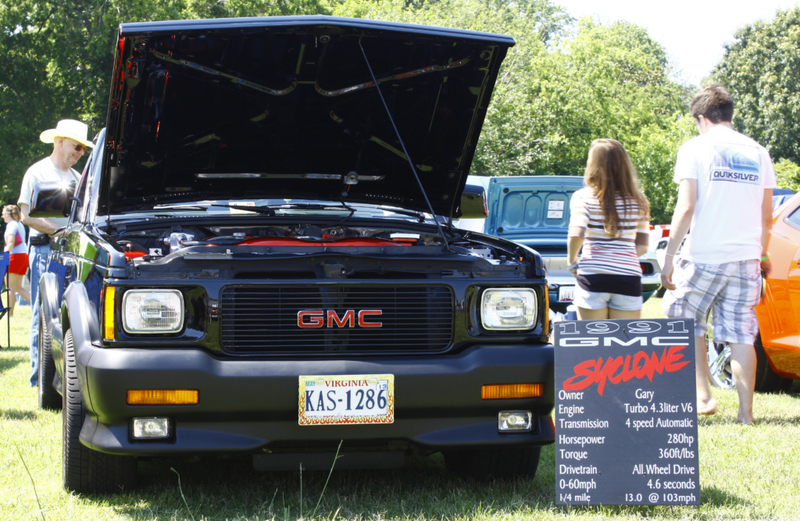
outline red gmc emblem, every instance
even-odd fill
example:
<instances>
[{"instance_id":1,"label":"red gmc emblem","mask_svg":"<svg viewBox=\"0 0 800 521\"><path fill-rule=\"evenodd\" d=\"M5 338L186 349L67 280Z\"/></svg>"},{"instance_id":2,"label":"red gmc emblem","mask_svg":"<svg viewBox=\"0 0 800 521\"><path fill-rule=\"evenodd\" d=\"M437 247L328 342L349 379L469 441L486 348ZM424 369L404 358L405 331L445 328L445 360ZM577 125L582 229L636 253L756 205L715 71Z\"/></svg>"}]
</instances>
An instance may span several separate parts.
<instances>
[{"instance_id":1,"label":"red gmc emblem","mask_svg":"<svg viewBox=\"0 0 800 521\"><path fill-rule=\"evenodd\" d=\"M367 322L368 317L382 315L382 310L361 310L357 312L354 310L346 310L341 318L335 310L302 310L297 313L297 326L301 328L319 328L326 327L330 328L335 327L343 328L348 327L382 327L382 322L376 321Z\"/></svg>"}]
</instances>

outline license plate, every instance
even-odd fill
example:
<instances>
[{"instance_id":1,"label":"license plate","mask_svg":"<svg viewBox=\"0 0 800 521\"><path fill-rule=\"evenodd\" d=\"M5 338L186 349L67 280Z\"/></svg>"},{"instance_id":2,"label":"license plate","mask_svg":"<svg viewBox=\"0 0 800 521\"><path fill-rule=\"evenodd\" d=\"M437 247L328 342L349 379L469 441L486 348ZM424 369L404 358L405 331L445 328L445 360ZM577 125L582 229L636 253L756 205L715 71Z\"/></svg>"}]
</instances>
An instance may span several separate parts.
<instances>
[{"instance_id":1,"label":"license plate","mask_svg":"<svg viewBox=\"0 0 800 521\"><path fill-rule=\"evenodd\" d=\"M299 425L371 424L394 423L394 376L390 374L381 375L315 375L299 377Z\"/></svg>"},{"instance_id":2,"label":"license plate","mask_svg":"<svg viewBox=\"0 0 800 521\"><path fill-rule=\"evenodd\" d=\"M559 286L558 293L558 300L563 302L564 301L573 301L574 299L575 286Z\"/></svg>"}]
</instances>

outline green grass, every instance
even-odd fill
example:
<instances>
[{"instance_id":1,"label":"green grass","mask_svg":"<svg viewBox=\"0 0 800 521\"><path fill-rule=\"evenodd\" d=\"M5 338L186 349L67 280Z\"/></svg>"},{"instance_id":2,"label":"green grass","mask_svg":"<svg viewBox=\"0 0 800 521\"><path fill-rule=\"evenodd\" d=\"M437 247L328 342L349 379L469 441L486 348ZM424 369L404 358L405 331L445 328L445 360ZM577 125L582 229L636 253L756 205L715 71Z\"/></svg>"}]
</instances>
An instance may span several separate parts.
<instances>
[{"instance_id":1,"label":"green grass","mask_svg":"<svg viewBox=\"0 0 800 521\"><path fill-rule=\"evenodd\" d=\"M334 471L313 519L399 520L507 520L636 518L669 519L795 519L800 517L800 480L796 474L800 455L800 410L797 392L779 395L755 395L756 425L747 428L736 423L736 398L734 392L715 390L721 409L715 417L699 419L701 505L697 507L555 507L555 459L553 447L545 447L535 480L482 484L448 475L441 457L411 458L405 468L393 471ZM36 392L28 386L28 340L29 308L23 306L12 320L12 347L0 350L0 520L96 520L100 519L149 520L257 520L310 519L324 487L329 472L255 473L248 462L216 459L193 461L154 460L139 464L139 487L135 492L116 496L75 496L64 491L61 485L61 415L36 409ZM660 317L660 299L651 299L645 306L645 317ZM0 325L1 345L6 346L6 319Z\"/></svg>"}]
</instances>

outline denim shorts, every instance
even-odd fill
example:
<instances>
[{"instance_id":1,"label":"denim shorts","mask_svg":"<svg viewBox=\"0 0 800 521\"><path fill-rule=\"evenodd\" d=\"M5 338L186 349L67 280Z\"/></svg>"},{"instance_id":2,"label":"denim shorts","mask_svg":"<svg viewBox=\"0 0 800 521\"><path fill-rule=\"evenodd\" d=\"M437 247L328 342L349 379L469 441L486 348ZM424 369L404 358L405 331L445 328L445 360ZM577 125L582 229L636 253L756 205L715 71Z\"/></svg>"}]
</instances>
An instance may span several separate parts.
<instances>
[{"instance_id":1,"label":"denim shorts","mask_svg":"<svg viewBox=\"0 0 800 521\"><path fill-rule=\"evenodd\" d=\"M709 313L713 309L714 341L752 345L759 329L754 308L759 303L761 296L761 273L759 260L738 261L719 264L703 264L693 263L682 258L677 258L672 280L677 289L667 291L662 302L663 311L668 318L695 318L695 337L705 336Z\"/></svg>"},{"instance_id":2,"label":"denim shorts","mask_svg":"<svg viewBox=\"0 0 800 521\"><path fill-rule=\"evenodd\" d=\"M622 311L633 311L641 309L643 305L643 296L630 296L611 293L607 293L591 292L576 285L575 292L574 305L582 309L597 310L603 309L607 307Z\"/></svg>"}]
</instances>

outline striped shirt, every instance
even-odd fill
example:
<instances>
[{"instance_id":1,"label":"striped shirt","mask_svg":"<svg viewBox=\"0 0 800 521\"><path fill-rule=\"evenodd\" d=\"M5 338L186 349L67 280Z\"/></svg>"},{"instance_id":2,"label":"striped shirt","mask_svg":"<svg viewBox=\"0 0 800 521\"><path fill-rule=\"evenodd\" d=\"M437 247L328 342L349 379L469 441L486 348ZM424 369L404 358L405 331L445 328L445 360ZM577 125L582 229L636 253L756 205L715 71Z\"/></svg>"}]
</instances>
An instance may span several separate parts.
<instances>
[{"instance_id":1,"label":"striped shirt","mask_svg":"<svg viewBox=\"0 0 800 521\"><path fill-rule=\"evenodd\" d=\"M584 241L577 271L578 275L604 275L635 276L641 278L642 273L636 250L635 242L637 233L649 234L649 221L642 218L640 210L635 200L628 199L628 207L626 212L624 197L616 196L616 208L619 222L616 236L609 235L604 228L604 220L602 208L590 187L584 187L573 194L570 204L570 228L584 228Z\"/></svg>"}]
</instances>

